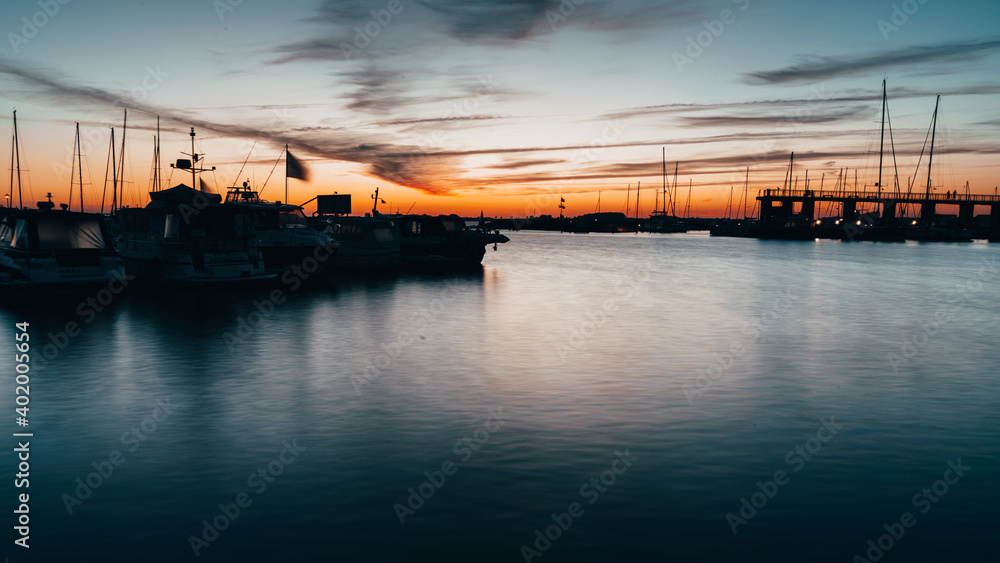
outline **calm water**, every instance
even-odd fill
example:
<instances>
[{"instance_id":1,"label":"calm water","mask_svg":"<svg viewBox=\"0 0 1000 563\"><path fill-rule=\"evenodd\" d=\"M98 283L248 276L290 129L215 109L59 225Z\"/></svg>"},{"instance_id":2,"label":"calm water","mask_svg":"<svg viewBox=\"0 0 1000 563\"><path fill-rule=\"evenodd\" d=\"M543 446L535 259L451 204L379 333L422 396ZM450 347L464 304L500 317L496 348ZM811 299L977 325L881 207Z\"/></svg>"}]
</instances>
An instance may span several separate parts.
<instances>
[{"instance_id":1,"label":"calm water","mask_svg":"<svg viewBox=\"0 0 1000 563\"><path fill-rule=\"evenodd\" d=\"M47 366L31 371L30 551L7 543L10 561L186 561L195 559L191 536L203 561L510 561L802 561L851 561L854 556L892 561L994 561L1000 499L1000 431L997 330L1000 323L1000 245L814 243L721 239L700 235L568 235L518 232L473 275L338 281L335 286L296 291L272 309L264 291L230 295L131 291L94 316L72 304L2 308L2 345L13 352L14 322L29 321L35 357L73 320L84 327ZM12 361L0 393L16 432ZM3 506L10 527L17 490L9 480ZM9 448L4 465L12 475L17 460Z\"/></svg>"}]
</instances>

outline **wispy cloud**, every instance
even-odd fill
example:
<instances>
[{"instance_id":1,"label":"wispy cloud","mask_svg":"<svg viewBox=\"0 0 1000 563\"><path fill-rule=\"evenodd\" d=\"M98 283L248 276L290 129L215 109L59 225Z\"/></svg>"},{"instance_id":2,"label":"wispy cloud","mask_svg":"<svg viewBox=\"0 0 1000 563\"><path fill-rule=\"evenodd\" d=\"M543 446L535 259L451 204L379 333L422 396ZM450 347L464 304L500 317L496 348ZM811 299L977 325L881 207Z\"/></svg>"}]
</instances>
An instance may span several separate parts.
<instances>
[{"instance_id":1,"label":"wispy cloud","mask_svg":"<svg viewBox=\"0 0 1000 563\"><path fill-rule=\"evenodd\" d=\"M806 81L817 82L841 76L865 73L875 70L882 71L902 65L968 61L973 58L980 58L996 52L1000 49L1000 38L992 38L965 42L909 47L881 53L845 58L810 56L802 56L794 64L775 70L750 73L744 76L745 81L752 84L779 84Z\"/></svg>"}]
</instances>

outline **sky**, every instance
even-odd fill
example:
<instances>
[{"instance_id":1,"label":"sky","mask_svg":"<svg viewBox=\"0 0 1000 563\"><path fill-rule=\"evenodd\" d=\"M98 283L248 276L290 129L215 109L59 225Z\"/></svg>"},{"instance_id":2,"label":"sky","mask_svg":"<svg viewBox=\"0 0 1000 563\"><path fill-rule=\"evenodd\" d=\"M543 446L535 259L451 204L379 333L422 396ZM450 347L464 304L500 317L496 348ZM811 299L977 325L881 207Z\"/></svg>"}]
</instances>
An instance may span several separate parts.
<instances>
[{"instance_id":1,"label":"sky","mask_svg":"<svg viewBox=\"0 0 1000 563\"><path fill-rule=\"evenodd\" d=\"M783 186L793 150L795 186L873 189L878 180L883 78L887 83L889 127L884 137L883 186L923 191L927 184L927 141L937 94L941 95L934 145L932 189L993 193L1000 178L1000 2L938 0L809 2L782 0L569 0L461 1L457 0L291 1L234 0L130 1L37 0L4 2L0 8L0 149L10 162L14 109L17 113L23 201L29 206L51 191L54 200L79 206L79 174L71 181L76 122L80 124L85 209L110 205L110 181L105 181L112 127L119 156L126 107L124 203L144 206L152 187L154 134L160 117L162 176L172 185L192 180L168 165L190 151L190 128L196 128L196 150L215 171L202 176L214 191L248 180L269 200L286 200L282 151L285 146L311 171L308 180L288 179L287 201L299 204L321 193L351 193L355 215L367 211L378 187L381 211L499 216L556 215L562 197L569 217L599 210L636 212L636 187L641 216L663 206L664 167L677 214L723 217L739 206L742 192Z\"/></svg>"}]
</instances>

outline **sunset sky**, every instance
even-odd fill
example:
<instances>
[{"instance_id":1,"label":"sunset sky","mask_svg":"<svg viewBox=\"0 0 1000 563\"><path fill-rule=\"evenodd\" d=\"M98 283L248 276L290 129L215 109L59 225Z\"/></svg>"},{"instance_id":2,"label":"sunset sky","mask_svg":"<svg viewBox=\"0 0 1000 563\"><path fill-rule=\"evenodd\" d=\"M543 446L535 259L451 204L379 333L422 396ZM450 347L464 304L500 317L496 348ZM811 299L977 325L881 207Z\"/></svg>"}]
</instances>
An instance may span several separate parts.
<instances>
[{"instance_id":1,"label":"sunset sky","mask_svg":"<svg viewBox=\"0 0 1000 563\"><path fill-rule=\"evenodd\" d=\"M144 206L150 186L156 116L161 117L163 169L190 149L189 127L196 127L198 148L218 170L204 179L217 190L245 179L262 186L285 144L312 170L310 181L289 180L289 200L296 204L323 193L352 193L355 214L368 210L375 187L393 211L521 216L557 212L559 196L565 196L568 216L595 211L599 192L602 211L623 211L626 192L641 182L641 213L652 210L661 181L661 146L671 178L677 161L681 211L691 183L693 215L722 215L732 187L740 194L748 166L750 190L781 185L793 150L801 188L808 170L810 186L832 188L842 168L863 187L877 182L881 84L886 78L896 166L887 148L885 185L897 170L905 192L908 177L924 175L914 185L926 187L926 160L916 169L938 93L942 94L932 182L938 190L971 188L973 193L992 193L1000 179L1000 5L994 1L944 2L940 0L807 2L784 0L646 1L312 1L208 0L168 2L44 0L5 2L0 9L0 95L3 159L11 155L11 111L17 109L26 205L51 192L60 203L68 198L75 122L80 123L84 149L84 204L95 211L101 203L111 126L120 144L123 107L128 109L125 203ZM262 194L269 200L284 199L283 165L278 166ZM190 182L189 176L175 173L170 183Z\"/></svg>"}]
</instances>

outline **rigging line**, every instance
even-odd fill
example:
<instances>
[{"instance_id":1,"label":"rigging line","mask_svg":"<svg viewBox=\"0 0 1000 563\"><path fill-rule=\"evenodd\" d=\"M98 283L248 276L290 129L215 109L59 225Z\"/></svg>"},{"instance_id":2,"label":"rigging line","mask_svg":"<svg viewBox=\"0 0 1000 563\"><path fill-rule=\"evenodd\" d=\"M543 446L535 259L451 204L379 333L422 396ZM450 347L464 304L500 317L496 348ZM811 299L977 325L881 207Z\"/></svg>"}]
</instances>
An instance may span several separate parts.
<instances>
[{"instance_id":1,"label":"rigging line","mask_svg":"<svg viewBox=\"0 0 1000 563\"><path fill-rule=\"evenodd\" d=\"M287 149L283 149L272 168L267 178L258 193L259 196L266 187L267 183L272 175L277 166L280 162L282 157L285 153Z\"/></svg>"},{"instance_id":2,"label":"rigging line","mask_svg":"<svg viewBox=\"0 0 1000 563\"><path fill-rule=\"evenodd\" d=\"M239 181L239 177L241 176L243 170L249 159L256 144L257 140L255 139L249 152L244 162L231 185L236 186Z\"/></svg>"}]
</instances>

